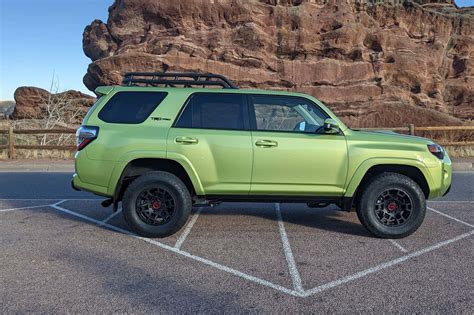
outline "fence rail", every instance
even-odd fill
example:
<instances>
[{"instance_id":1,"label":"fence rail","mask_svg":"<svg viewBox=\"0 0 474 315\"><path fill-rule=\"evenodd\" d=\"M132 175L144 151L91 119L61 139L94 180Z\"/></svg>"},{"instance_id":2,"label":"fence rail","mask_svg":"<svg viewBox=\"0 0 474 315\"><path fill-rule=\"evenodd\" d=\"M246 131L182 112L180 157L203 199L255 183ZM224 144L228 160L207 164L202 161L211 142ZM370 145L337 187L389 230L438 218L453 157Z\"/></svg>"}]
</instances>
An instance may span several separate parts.
<instances>
[{"instance_id":1,"label":"fence rail","mask_svg":"<svg viewBox=\"0 0 474 315\"><path fill-rule=\"evenodd\" d=\"M15 135L33 135L56 134L60 135L65 134L75 134L76 130L74 129L15 129L11 127L8 129L0 130L0 135L7 135L7 145L0 145L0 149L8 149L8 155L10 159L16 159L16 150L20 149L33 150L67 150L72 151L76 149L76 145L54 145L30 144L26 145L22 144L15 144Z\"/></svg>"},{"instance_id":2,"label":"fence rail","mask_svg":"<svg viewBox=\"0 0 474 315\"><path fill-rule=\"evenodd\" d=\"M11 127L8 129L0 129L0 136L6 135L7 140L7 144L0 145L0 150L8 149L8 155L10 159L16 159L16 150L20 149L21 150L35 149L40 150L68 150L72 151L76 149L76 146L72 145L49 145L33 144L29 145L17 144L15 142L15 135L26 135L63 134L75 134L76 130L72 129L15 129ZM474 126L439 126L417 127L411 123L409 126L405 127L383 128L357 128L357 130L364 130L368 131L379 130L401 132L405 132L414 136L417 131L426 131L430 132L437 131L444 131L448 132L453 131L474 131ZM458 142L460 141L444 142L439 142L439 144L445 146L474 146L474 141L468 141Z\"/></svg>"}]
</instances>

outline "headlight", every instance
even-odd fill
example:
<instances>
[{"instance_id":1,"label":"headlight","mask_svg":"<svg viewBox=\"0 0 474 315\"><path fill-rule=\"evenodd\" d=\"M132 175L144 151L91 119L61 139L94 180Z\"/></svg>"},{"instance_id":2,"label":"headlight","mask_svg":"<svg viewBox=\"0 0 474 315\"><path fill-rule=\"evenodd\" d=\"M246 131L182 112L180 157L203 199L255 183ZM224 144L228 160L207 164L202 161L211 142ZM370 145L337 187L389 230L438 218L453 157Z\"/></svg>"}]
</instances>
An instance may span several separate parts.
<instances>
[{"instance_id":1,"label":"headlight","mask_svg":"<svg viewBox=\"0 0 474 315\"><path fill-rule=\"evenodd\" d=\"M427 146L429 151L438 158L442 160L444 157L444 150L440 145L436 144L428 144Z\"/></svg>"}]
</instances>

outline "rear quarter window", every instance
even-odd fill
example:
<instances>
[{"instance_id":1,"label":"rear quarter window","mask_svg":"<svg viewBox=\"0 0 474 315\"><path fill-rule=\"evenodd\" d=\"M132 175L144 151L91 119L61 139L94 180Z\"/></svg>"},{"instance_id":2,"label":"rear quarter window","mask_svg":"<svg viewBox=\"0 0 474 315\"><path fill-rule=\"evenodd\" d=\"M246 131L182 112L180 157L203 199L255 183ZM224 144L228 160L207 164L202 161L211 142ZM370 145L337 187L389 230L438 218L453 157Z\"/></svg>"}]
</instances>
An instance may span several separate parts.
<instances>
[{"instance_id":1,"label":"rear quarter window","mask_svg":"<svg viewBox=\"0 0 474 315\"><path fill-rule=\"evenodd\" d=\"M99 119L107 123L130 124L138 124L144 122L149 116L158 106L163 101L167 94L166 92L118 92L108 101L100 111L98 115Z\"/></svg>"}]
</instances>

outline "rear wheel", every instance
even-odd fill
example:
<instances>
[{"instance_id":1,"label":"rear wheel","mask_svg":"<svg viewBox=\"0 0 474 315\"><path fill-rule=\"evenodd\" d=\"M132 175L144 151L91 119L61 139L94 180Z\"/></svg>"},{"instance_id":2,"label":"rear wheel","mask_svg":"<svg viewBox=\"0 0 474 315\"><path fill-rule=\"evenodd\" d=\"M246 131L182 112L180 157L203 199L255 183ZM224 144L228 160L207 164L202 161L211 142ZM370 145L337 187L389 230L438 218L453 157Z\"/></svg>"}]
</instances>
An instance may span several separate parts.
<instances>
[{"instance_id":1,"label":"rear wheel","mask_svg":"<svg viewBox=\"0 0 474 315\"><path fill-rule=\"evenodd\" d=\"M174 234L184 225L188 218L191 210L192 204L191 197L184 183L177 177L171 173L157 171L143 175L133 181L126 189L122 203L124 216L125 220L132 230L140 235L148 237L165 237Z\"/></svg>"},{"instance_id":2,"label":"rear wheel","mask_svg":"<svg viewBox=\"0 0 474 315\"><path fill-rule=\"evenodd\" d=\"M426 211L426 202L424 194L418 184L408 177L397 173L383 173L374 177L366 184L361 193L357 207L357 214L362 224L373 234L379 237L386 238L400 238L405 237L415 232L423 222Z\"/></svg>"}]
</instances>

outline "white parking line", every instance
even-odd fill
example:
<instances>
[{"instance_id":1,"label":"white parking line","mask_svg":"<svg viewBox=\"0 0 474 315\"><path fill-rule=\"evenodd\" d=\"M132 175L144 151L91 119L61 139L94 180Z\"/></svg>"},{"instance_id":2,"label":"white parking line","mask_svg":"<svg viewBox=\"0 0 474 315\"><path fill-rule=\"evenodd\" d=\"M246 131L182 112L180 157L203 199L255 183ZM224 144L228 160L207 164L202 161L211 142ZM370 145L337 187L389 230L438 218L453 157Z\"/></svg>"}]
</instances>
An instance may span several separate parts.
<instances>
[{"instance_id":1,"label":"white parking line","mask_svg":"<svg viewBox=\"0 0 474 315\"><path fill-rule=\"evenodd\" d=\"M109 221L110 220L117 215L122 212L122 208L118 208L120 209L116 209L118 210L114 212L105 219L102 221L101 225L103 225Z\"/></svg>"},{"instance_id":2,"label":"white parking line","mask_svg":"<svg viewBox=\"0 0 474 315\"><path fill-rule=\"evenodd\" d=\"M465 225L470 227L473 228L474 228L474 225L468 223L459 219L453 217L442 212L438 210L436 210L430 207L427 207L429 210L438 214L446 217L450 219Z\"/></svg>"},{"instance_id":3,"label":"white parking line","mask_svg":"<svg viewBox=\"0 0 474 315\"><path fill-rule=\"evenodd\" d=\"M401 257L378 265L345 277L339 279L316 287L312 289L305 292L304 295L306 297L338 286L355 280L366 276L381 270L394 266L412 258L417 257L426 253L433 251L449 244L460 240L470 236L474 234L474 230L467 233L460 235L456 237L436 244L420 250Z\"/></svg>"},{"instance_id":4,"label":"white parking line","mask_svg":"<svg viewBox=\"0 0 474 315\"><path fill-rule=\"evenodd\" d=\"M185 229L176 242L174 248L179 249L180 249L182 245L191 231L192 228L196 222L198 217L202 210L202 207L199 207L196 212L196 213L193 214L191 219Z\"/></svg>"},{"instance_id":5,"label":"white parking line","mask_svg":"<svg viewBox=\"0 0 474 315\"><path fill-rule=\"evenodd\" d=\"M37 208L46 207L50 206L50 204L46 204L44 205L32 206L22 207L6 209L1 209L0 212L5 212L19 210L32 209Z\"/></svg>"},{"instance_id":6,"label":"white parking line","mask_svg":"<svg viewBox=\"0 0 474 315\"><path fill-rule=\"evenodd\" d=\"M302 292L298 292L256 277L231 268L198 256L193 255L187 252L181 250L148 238L141 237L132 233L131 232L103 222L72 211L59 206L55 204L50 206L57 210L76 216L94 223L122 233L144 241L170 251L174 253L182 255L210 266L220 270L226 272L255 283L272 288L287 294L294 296L302 296Z\"/></svg>"},{"instance_id":7,"label":"white parking line","mask_svg":"<svg viewBox=\"0 0 474 315\"><path fill-rule=\"evenodd\" d=\"M192 254L156 241L149 238L137 237L147 242L158 246L162 248L184 256L203 263L210 266L220 270L226 272L255 283L275 289L284 293L289 294L295 296L302 296L304 292L300 292L286 288L268 281L242 272L226 266Z\"/></svg>"},{"instance_id":8,"label":"white parking line","mask_svg":"<svg viewBox=\"0 0 474 315\"><path fill-rule=\"evenodd\" d=\"M392 267L410 259L414 258L433 251L442 247L470 236L474 234L474 230L450 239L395 259L339 279L330 282L305 291L298 283L297 279L293 279L295 289L293 290L284 287L242 272L198 256L192 254L159 242L154 240L138 236L128 231L81 214L71 211L58 205L68 200L62 200L49 206L55 209L81 218L99 225L125 234L170 251L200 262L220 270L264 286L272 288L279 291L293 296L302 297L307 297L358 279L387 268ZM287 262L295 267L297 273L296 266L291 250L283 223L279 204L275 204L276 207L282 241L286 244L285 255L290 254L287 257ZM449 218L472 227L472 225L433 209L429 208L430 210L445 216ZM299 272L297 276L299 279Z\"/></svg>"},{"instance_id":9,"label":"white parking line","mask_svg":"<svg viewBox=\"0 0 474 315\"><path fill-rule=\"evenodd\" d=\"M407 250L401 245L399 243L392 239L388 239L388 241L389 241L396 247L401 251L404 252L408 252L408 250Z\"/></svg>"},{"instance_id":10,"label":"white parking line","mask_svg":"<svg viewBox=\"0 0 474 315\"><path fill-rule=\"evenodd\" d=\"M291 278L292 278L293 286L296 292L302 293L304 292L300 275L297 269L296 263L292 252L286 231L283 222L281 213L280 204L276 202L275 207L277 216L279 229L284 251L288 266Z\"/></svg>"},{"instance_id":11,"label":"white parking line","mask_svg":"<svg viewBox=\"0 0 474 315\"><path fill-rule=\"evenodd\" d=\"M63 199L53 204L52 206L55 205L53 206L57 206L65 202L70 201L67 199Z\"/></svg>"},{"instance_id":12,"label":"white parking line","mask_svg":"<svg viewBox=\"0 0 474 315\"><path fill-rule=\"evenodd\" d=\"M58 204L63 202L66 200L62 200L64 201L54 204L50 205L51 207L55 209L72 215L94 223L100 226L105 226L108 224L106 223L101 222L103 221L97 220L92 218L81 214L59 206Z\"/></svg>"}]
</instances>

